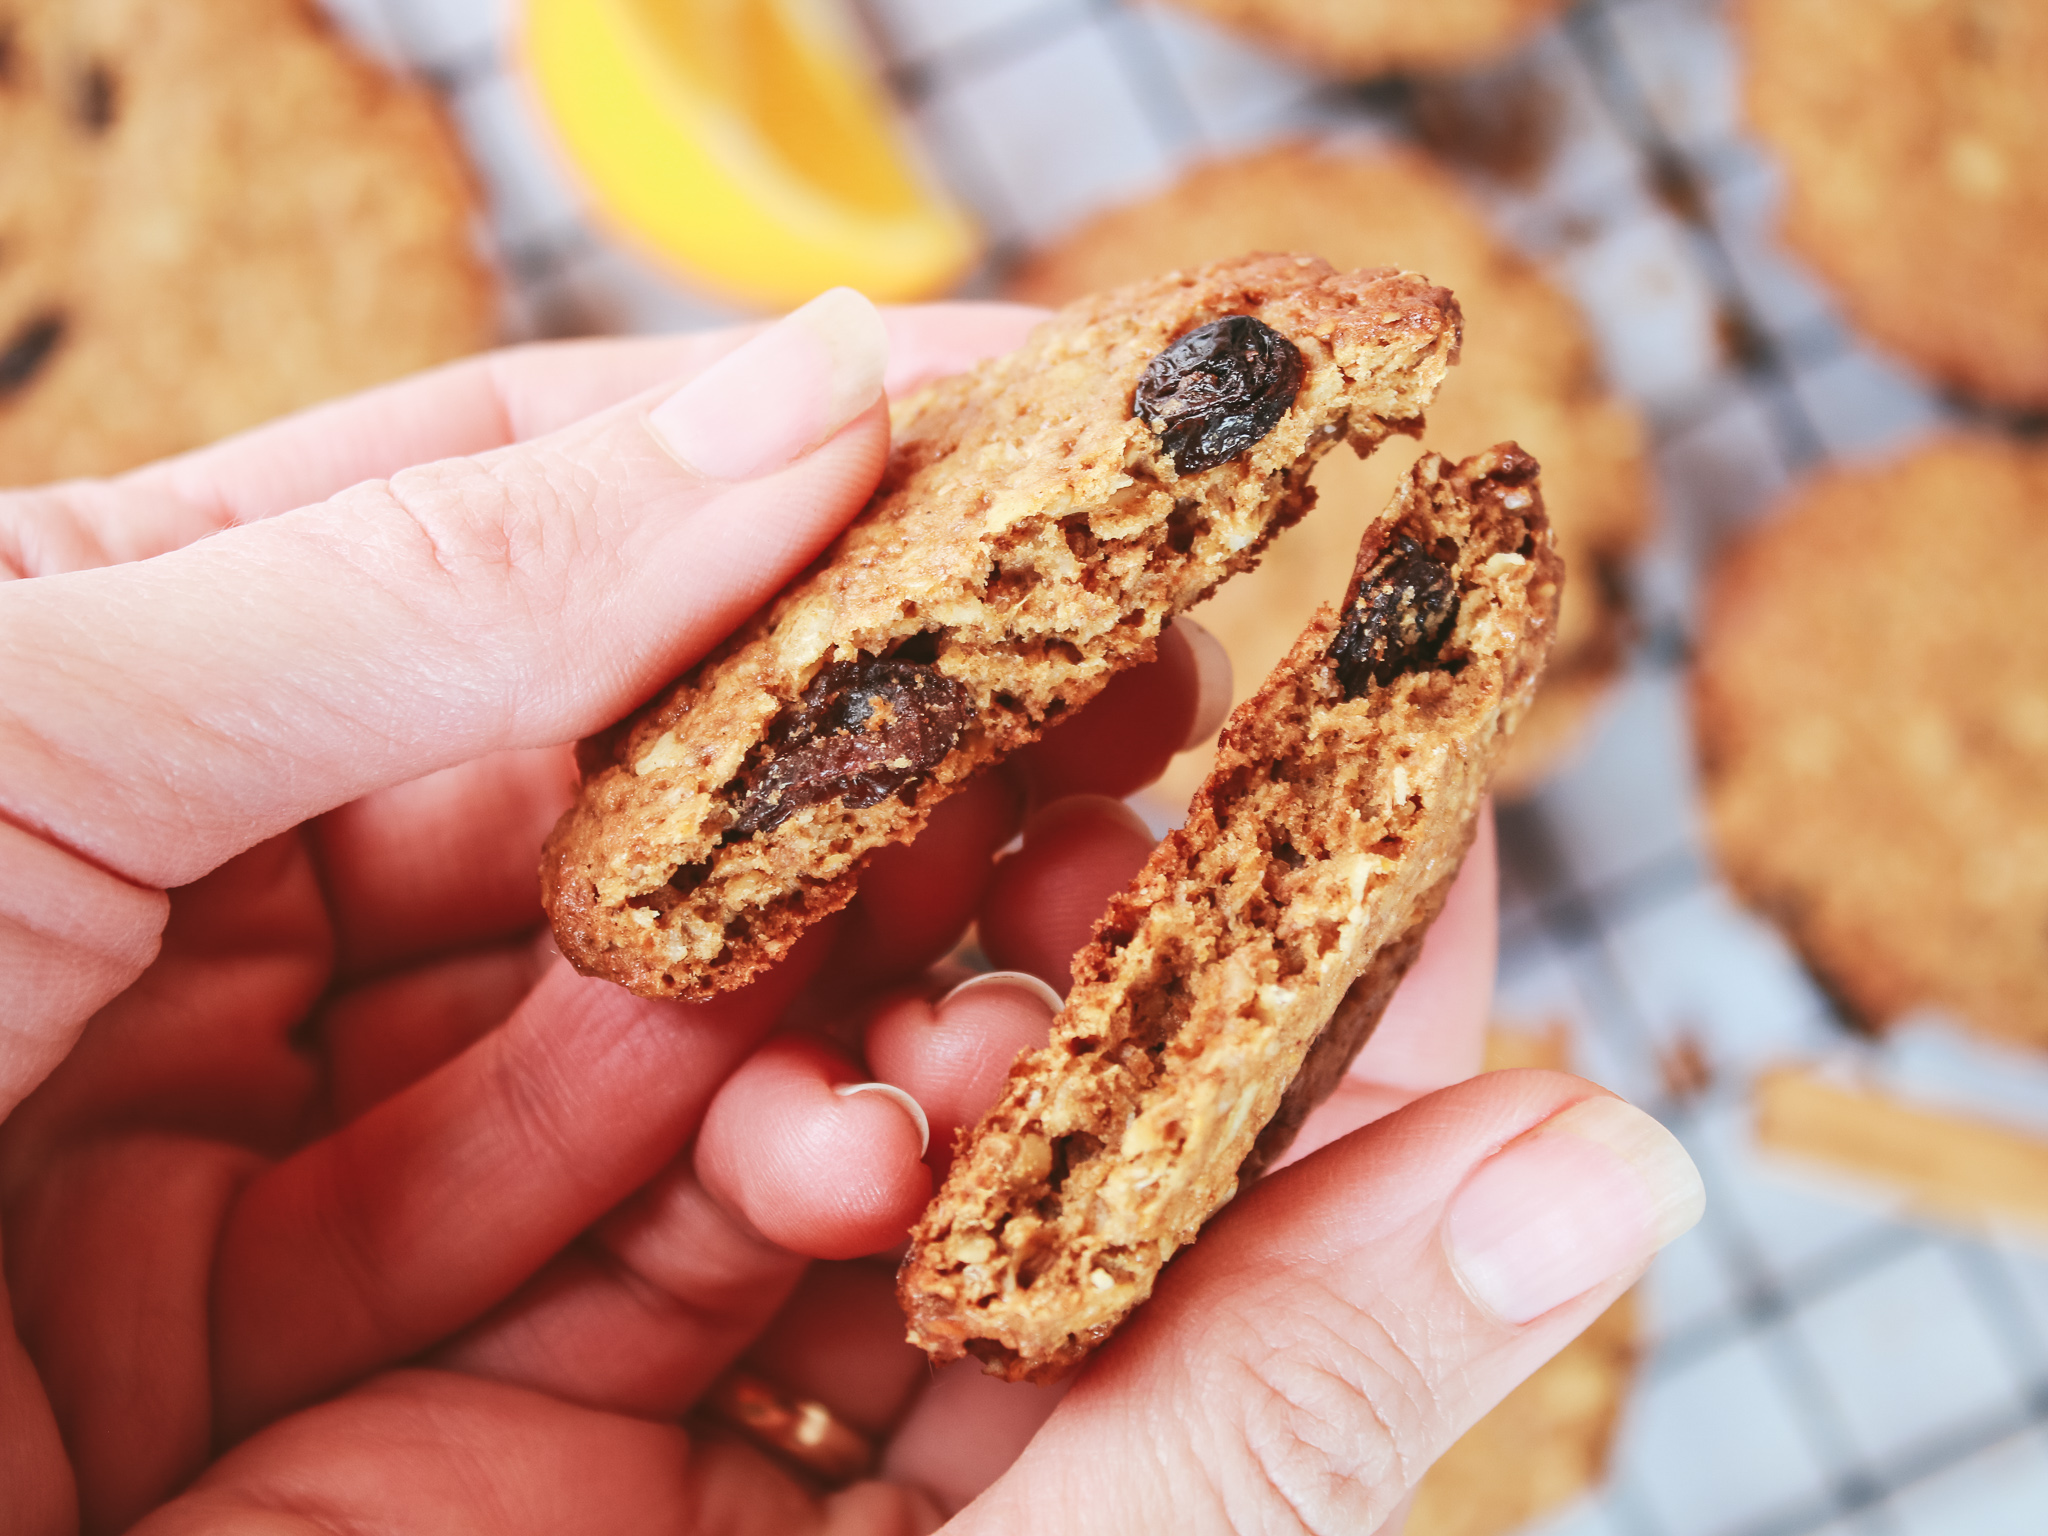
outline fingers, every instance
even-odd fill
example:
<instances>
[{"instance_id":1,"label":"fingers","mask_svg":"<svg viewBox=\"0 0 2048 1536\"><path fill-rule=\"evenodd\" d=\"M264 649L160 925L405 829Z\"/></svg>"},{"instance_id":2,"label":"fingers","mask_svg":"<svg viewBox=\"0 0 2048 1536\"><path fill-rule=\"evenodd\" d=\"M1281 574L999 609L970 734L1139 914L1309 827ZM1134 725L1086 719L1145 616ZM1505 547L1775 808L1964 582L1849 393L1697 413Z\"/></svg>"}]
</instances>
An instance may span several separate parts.
<instances>
[{"instance_id":1,"label":"fingers","mask_svg":"<svg viewBox=\"0 0 2048 1536\"><path fill-rule=\"evenodd\" d=\"M681 1414L761 1333L815 1253L864 1253L894 1245L929 1194L931 1176L919 1160L920 1126L900 1100L868 1091L843 1097L831 1090L860 1084L864 1074L826 1044L792 1038L770 1041L719 1093L694 1149L619 1207L493 1313L435 1356L437 1363L595 1405L651 1415ZM1054 1000L1035 979L984 977L933 1005L913 996L882 1010L868 1030L868 1074L910 1094L929 1116L931 1163L942 1172L953 1129L977 1116L993 1097L1016 1050L1044 1042ZM865 1426L893 1416L909 1383L896 1384L906 1349L893 1296L884 1309L887 1326L859 1328L846 1344L869 1368L859 1384L834 1381L844 1361L815 1341L820 1294L840 1295L842 1282L821 1279L774 1324L758 1362L790 1390L820 1398ZM872 1322L872 1289L856 1279L842 1286Z\"/></svg>"},{"instance_id":2,"label":"fingers","mask_svg":"<svg viewBox=\"0 0 2048 1536\"><path fill-rule=\"evenodd\" d=\"M777 324L669 396L628 405L532 443L406 471L300 512L232 530L152 562L0 587L0 653L25 680L0 718L0 791L13 818L143 884L179 885L261 837L375 789L491 752L561 742L610 722L694 660L808 561L867 499L886 453L880 325L862 300L838 290Z\"/></svg>"},{"instance_id":3,"label":"fingers","mask_svg":"<svg viewBox=\"0 0 2048 1536\"><path fill-rule=\"evenodd\" d=\"M78 481L35 491L0 492L0 578L56 574L153 557L211 533L323 500L351 486L435 460L479 454L552 433L651 389L688 380L758 333L761 327L739 327L709 333L549 342L490 353L324 405L111 481ZM884 386L893 397L1017 346L1044 312L1009 304L960 303L883 310L891 350Z\"/></svg>"},{"instance_id":4,"label":"fingers","mask_svg":"<svg viewBox=\"0 0 2048 1536\"><path fill-rule=\"evenodd\" d=\"M462 953L343 990L329 1000L315 1018L326 1068L331 1123L342 1125L438 1069L509 1018L545 972L551 957L535 942L523 941Z\"/></svg>"},{"instance_id":5,"label":"fingers","mask_svg":"<svg viewBox=\"0 0 2048 1536\"><path fill-rule=\"evenodd\" d=\"M921 1112L899 1092L860 1091L865 1076L850 1060L816 1040L788 1037L766 1045L726 1082L706 1114L694 1161L706 1191L773 1243L817 1258L848 1258L889 1247L900 1239L931 1193L930 1174L922 1162L928 1133Z\"/></svg>"},{"instance_id":6,"label":"fingers","mask_svg":"<svg viewBox=\"0 0 2048 1536\"><path fill-rule=\"evenodd\" d=\"M134 1528L153 1536L307 1536L346 1528L453 1536L514 1536L522 1532L619 1536L681 1532L704 1493L681 1429L577 1408L516 1388L423 1371L396 1374L283 1422L220 1459L188 1490Z\"/></svg>"},{"instance_id":7,"label":"fingers","mask_svg":"<svg viewBox=\"0 0 2048 1536\"><path fill-rule=\"evenodd\" d=\"M1011 1466L1064 1398L1072 1380L1044 1386L1010 1383L983 1374L978 1361L968 1360L940 1368L890 1441L881 1466L886 1478L922 1489L948 1514L963 1508Z\"/></svg>"},{"instance_id":8,"label":"fingers","mask_svg":"<svg viewBox=\"0 0 2048 1536\"><path fill-rule=\"evenodd\" d=\"M1154 842L1141 820L1119 801L1098 796L1075 796L1049 804L1025 828L1023 847L999 864L981 915L980 936L983 949L1000 969L1028 972L1063 994L1069 985L1072 955L1085 944L1110 897L1126 885L1148 858Z\"/></svg>"},{"instance_id":9,"label":"fingers","mask_svg":"<svg viewBox=\"0 0 2048 1536\"><path fill-rule=\"evenodd\" d=\"M71 1049L90 1016L128 987L156 956L170 903L163 890L143 888L41 839L0 816L0 974L9 977L14 996L8 1009L0 1011L0 1121L39 1085Z\"/></svg>"},{"instance_id":10,"label":"fingers","mask_svg":"<svg viewBox=\"0 0 2048 1536\"><path fill-rule=\"evenodd\" d=\"M433 1355L434 1364L548 1393L556 1398L653 1417L676 1417L696 1402L719 1374L756 1339L802 1277L809 1260L768 1241L706 1193L686 1155L597 1224L584 1239L548 1265L500 1307Z\"/></svg>"},{"instance_id":11,"label":"fingers","mask_svg":"<svg viewBox=\"0 0 2048 1536\"><path fill-rule=\"evenodd\" d=\"M991 972L970 979L934 1003L914 994L897 998L877 1010L865 1033L865 1055L875 1077L909 1092L923 1108L931 1132L927 1160L937 1179L945 1178L957 1131L974 1123L999 1094L1013 1060L1022 1052L1044 1046L1060 996L1038 977L1019 972Z\"/></svg>"},{"instance_id":12,"label":"fingers","mask_svg":"<svg viewBox=\"0 0 2048 1536\"><path fill-rule=\"evenodd\" d=\"M283 1422L220 1458L191 1488L135 1528L140 1536L314 1536L341 1530L373 1530L401 1536L687 1536L710 1532L806 1533L810 1536L921 1536L940 1524L936 1513L913 1491L868 1481L819 1497L764 1456L727 1438L693 1442L677 1427L568 1405L535 1392L434 1371L412 1370L392 1374Z\"/></svg>"},{"instance_id":13,"label":"fingers","mask_svg":"<svg viewBox=\"0 0 2048 1536\"><path fill-rule=\"evenodd\" d=\"M493 352L328 404L137 472L114 485L163 493L179 505L213 509L216 526L252 521L326 498L364 480L390 477L405 468L443 458L474 455L553 433L646 392L692 379L766 328L750 326L674 336L602 338L540 343ZM883 386L893 396L1017 346L1044 312L1017 305L963 303L881 310L890 350Z\"/></svg>"},{"instance_id":14,"label":"fingers","mask_svg":"<svg viewBox=\"0 0 2048 1536\"><path fill-rule=\"evenodd\" d=\"M483 757L370 795L322 816L309 830L336 935L336 968L343 977L380 971L423 956L521 935L542 923L537 849L574 796L576 773L570 748L550 747Z\"/></svg>"},{"instance_id":15,"label":"fingers","mask_svg":"<svg viewBox=\"0 0 2048 1536\"><path fill-rule=\"evenodd\" d=\"M1610 1303L1658 1248L1696 1221L1703 1200L1699 1178L1675 1140L1647 1115L1560 1073L1493 1073L1427 1097L1264 1182L1238 1200L1164 1276L1151 1301L1098 1357L1012 1470L961 1517L963 1532L1030 1526L1079 1532L1165 1528L1377 1530L1430 1463L1477 1418Z\"/></svg>"},{"instance_id":16,"label":"fingers","mask_svg":"<svg viewBox=\"0 0 2048 1536\"><path fill-rule=\"evenodd\" d=\"M1231 687L1229 661L1221 646L1190 620L1177 619L1160 638L1156 662L1119 674L1084 708L1017 755L1015 764L1027 781L1036 805L1077 794L1127 795L1159 778L1174 754L1214 733L1227 709Z\"/></svg>"},{"instance_id":17,"label":"fingers","mask_svg":"<svg viewBox=\"0 0 2048 1536\"><path fill-rule=\"evenodd\" d=\"M930 1365L924 1353L907 1343L891 1270L874 1264L815 1264L746 1359L747 1368L760 1372L793 1398L817 1401L862 1433L876 1437L893 1425L916 1390L929 1379Z\"/></svg>"},{"instance_id":18,"label":"fingers","mask_svg":"<svg viewBox=\"0 0 2048 1536\"><path fill-rule=\"evenodd\" d=\"M651 1002L555 966L503 1026L428 1077L258 1177L241 1192L221 1231L213 1292L216 1402L223 1430L231 1436L299 1402L423 1349L499 1303L594 1220L656 1174L695 1132L711 1094L766 1029L822 946L813 945L760 984L701 1006Z\"/></svg>"},{"instance_id":19,"label":"fingers","mask_svg":"<svg viewBox=\"0 0 2048 1536\"><path fill-rule=\"evenodd\" d=\"M951 949L973 919L995 874L995 855L1014 835L1022 819L1022 801L1011 776L1000 772L983 774L936 807L927 825L913 843L878 850L861 875L859 891L846 912L833 957L821 973L821 985L830 988L839 1005L865 985L886 979L913 975Z\"/></svg>"}]
</instances>

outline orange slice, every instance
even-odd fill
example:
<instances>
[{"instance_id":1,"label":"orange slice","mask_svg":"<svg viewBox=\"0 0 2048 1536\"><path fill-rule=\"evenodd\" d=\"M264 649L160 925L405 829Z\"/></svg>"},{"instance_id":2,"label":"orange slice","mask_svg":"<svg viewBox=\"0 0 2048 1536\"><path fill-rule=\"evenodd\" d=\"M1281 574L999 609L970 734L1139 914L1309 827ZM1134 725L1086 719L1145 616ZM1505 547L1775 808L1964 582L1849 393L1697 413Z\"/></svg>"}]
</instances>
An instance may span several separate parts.
<instances>
[{"instance_id":1,"label":"orange slice","mask_svg":"<svg viewBox=\"0 0 2048 1536\"><path fill-rule=\"evenodd\" d=\"M603 218L688 279L754 306L787 309L836 284L855 287L880 302L915 299L941 292L959 278L978 253L976 230L920 170L838 0L527 0L523 40L524 65L572 163L581 171Z\"/></svg>"}]
</instances>

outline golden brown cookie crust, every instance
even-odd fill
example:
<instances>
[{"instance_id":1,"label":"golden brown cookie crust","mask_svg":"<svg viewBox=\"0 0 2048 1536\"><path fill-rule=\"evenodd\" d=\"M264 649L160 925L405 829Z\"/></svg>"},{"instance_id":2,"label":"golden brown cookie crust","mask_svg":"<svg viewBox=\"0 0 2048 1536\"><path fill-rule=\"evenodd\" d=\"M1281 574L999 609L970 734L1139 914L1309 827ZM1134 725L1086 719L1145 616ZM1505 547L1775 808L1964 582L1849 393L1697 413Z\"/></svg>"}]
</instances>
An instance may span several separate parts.
<instances>
[{"instance_id":1,"label":"golden brown cookie crust","mask_svg":"<svg viewBox=\"0 0 2048 1536\"><path fill-rule=\"evenodd\" d=\"M1347 438L1358 452L1418 423L1458 345L1456 301L1424 277L1382 269L1341 274L1314 258L1269 255L1171 275L1074 304L1038 328L1020 351L934 386L896 409L891 464L871 505L807 576L633 722L551 837L543 860L543 889L563 952L578 966L647 994L702 997L741 983L781 956L811 923L849 900L859 867L876 848L913 838L939 799L1091 698L1116 671L1151 657L1162 626L1232 572L1252 565L1272 534L1310 506L1307 476L1320 454ZM859 808L835 799L803 807L769 830L740 838L748 776L761 773L774 723L828 665L909 656L971 699L971 723L943 758L890 798ZM1227 463L1181 475L1151 426L1133 416L1133 391L1149 361L1186 333L1234 314L1253 316L1299 349L1304 371L1292 405L1264 437Z\"/></svg>"},{"instance_id":2,"label":"golden brown cookie crust","mask_svg":"<svg viewBox=\"0 0 2048 1536\"><path fill-rule=\"evenodd\" d=\"M945 1185L914 1229L898 1282L913 1341L941 1362L971 1353L1009 1379L1048 1379L1073 1366L1149 1295L1160 1268L1293 1133L1307 1105L1289 1090L1308 1073L1325 1092L1360 1045L1439 907L1468 845L1500 751L1533 693L1552 635L1561 575L1528 456L1505 444L1453 468L1429 454L1363 541L1343 616L1322 607L1282 666L1230 718L1211 777L1073 962L1074 984L1046 1047L1018 1057L1001 1098L961 1141ZM1362 677L1343 662L1360 593L1416 592L1415 551L1448 600L1440 652L1393 650L1387 669Z\"/></svg>"},{"instance_id":3,"label":"golden brown cookie crust","mask_svg":"<svg viewBox=\"0 0 2048 1536\"><path fill-rule=\"evenodd\" d=\"M1319 72L1357 79L1395 70L1448 70L1472 64L1510 49L1564 8L1565 0L1351 0L1173 0L1185 9L1204 15Z\"/></svg>"},{"instance_id":4,"label":"golden brown cookie crust","mask_svg":"<svg viewBox=\"0 0 2048 1536\"><path fill-rule=\"evenodd\" d=\"M1927 446L1895 465L1827 471L1796 490L1777 516L1732 550L1715 574L1706 606L1693 694L1709 829L1723 869L1741 894L1780 925L1848 1012L1875 1027L1919 1006L1946 1009L1970 1026L2019 1043L2048 1046L2048 656L2048 631L2034 617L2048 557L2048 449L1963 437Z\"/></svg>"},{"instance_id":5,"label":"golden brown cookie crust","mask_svg":"<svg viewBox=\"0 0 2048 1536\"><path fill-rule=\"evenodd\" d=\"M1937 379L1992 401L2027 409L2048 406L2048 267L2037 256L2048 239L2048 178L2040 152L2048 134L2048 9L2034 0L1748 0L1737 9L1747 70L1745 96L1749 120L1782 161L1788 177L1782 228L1788 241L1834 288L1858 328Z\"/></svg>"},{"instance_id":6,"label":"golden brown cookie crust","mask_svg":"<svg viewBox=\"0 0 2048 1536\"><path fill-rule=\"evenodd\" d=\"M1620 575L1646 532L1651 497L1644 427L1636 411L1605 389L1585 323L1573 302L1492 232L1474 203L1447 171L1417 152L1296 143L1200 165L1160 195L1100 215L1028 261L1010 284L1013 297L1052 304L1153 271L1195 264L1244 249L1310 250L1340 266L1392 263L1428 272L1457 292L1470 344L1429 411L1430 445L1454 457L1511 438L1543 462L1545 502L1571 582L1542 693L1510 750L1496 789L1507 796L1527 791L1575 744L1618 672L1632 628ZM1333 454L1318 469L1318 513L1275 541L1259 568L1221 590L1195 617L1221 639L1247 689L1285 653L1297 632L1303 596L1336 600L1362 530L1386 503L1407 466L1399 444L1368 462ZM1182 800L1207 768L1204 754L1192 753L1175 765L1166 787Z\"/></svg>"},{"instance_id":7,"label":"golden brown cookie crust","mask_svg":"<svg viewBox=\"0 0 2048 1536\"><path fill-rule=\"evenodd\" d=\"M143 0L14 0L0 11L7 39L0 93L0 358L0 483L13 484L116 471L488 345L497 327L496 283L476 246L479 199L451 129L428 93L358 58L304 0L209 0L199 5Z\"/></svg>"}]
</instances>

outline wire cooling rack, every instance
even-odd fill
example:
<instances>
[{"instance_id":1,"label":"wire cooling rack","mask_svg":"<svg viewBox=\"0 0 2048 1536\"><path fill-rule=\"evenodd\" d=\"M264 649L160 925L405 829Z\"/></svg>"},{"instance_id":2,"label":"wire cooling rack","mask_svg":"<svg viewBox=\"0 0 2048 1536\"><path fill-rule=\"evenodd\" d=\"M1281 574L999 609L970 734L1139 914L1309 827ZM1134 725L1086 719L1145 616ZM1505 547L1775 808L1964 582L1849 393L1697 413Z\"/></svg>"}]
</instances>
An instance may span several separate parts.
<instances>
[{"instance_id":1,"label":"wire cooling rack","mask_svg":"<svg viewBox=\"0 0 2048 1536\"><path fill-rule=\"evenodd\" d=\"M1737 122L1739 63L1719 0L1587 0L1509 59L1457 81L1340 86L1316 80L1173 10L1097 0L861 0L859 16L933 166L990 232L991 256L970 291L991 291L1008 261L1097 207L1153 188L1192 158L1332 126L1422 140L1453 154L1502 231L1588 302L1611 378L1652 424L1661 530L1632 575L1644 629L1627 675L1591 742L1531 800L1501 812L1505 897L1500 1006L1505 1016L1571 1023L1579 1069L1657 1112L1691 1148L1711 1188L1706 1221L1662 1256L1646 1282L1652 1343L1606 1486L1544 1526L1554 1536L2020 1536L2048 1532L2048 1260L1990 1234L1978 1241L1899 1222L1872 1198L1797 1182L1754 1155L1744 1106L1752 1072L1779 1057L1834 1055L2048 1128L2048 1065L1997 1060L1930 1025L1878 1046L1854 1041L1792 955L1715 880L1701 841L1682 694L1698 575L1714 549L1817 463L1881 455L1969 414L1868 349L1771 237L1774 171ZM597 233L547 149L506 61L509 0L328 0L351 33L436 83L460 122L489 193L493 237L513 280L511 335L691 327L728 317ZM1550 145L1539 164L1512 166L1532 130Z\"/></svg>"}]
</instances>

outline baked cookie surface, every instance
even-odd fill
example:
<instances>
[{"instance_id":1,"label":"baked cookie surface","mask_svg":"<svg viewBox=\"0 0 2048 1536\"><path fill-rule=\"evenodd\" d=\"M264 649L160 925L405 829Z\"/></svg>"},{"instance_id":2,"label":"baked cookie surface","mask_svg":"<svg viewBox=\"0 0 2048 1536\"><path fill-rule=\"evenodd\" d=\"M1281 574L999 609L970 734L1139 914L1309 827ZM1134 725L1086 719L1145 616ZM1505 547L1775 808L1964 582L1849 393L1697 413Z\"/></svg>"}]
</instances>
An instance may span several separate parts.
<instances>
[{"instance_id":1,"label":"baked cookie surface","mask_svg":"<svg viewBox=\"0 0 2048 1536\"><path fill-rule=\"evenodd\" d=\"M1710 831L1722 868L1741 895L1778 923L1848 1012L1875 1027L1919 1006L1944 1009L1975 1028L2013 1041L2048 1047L2048 633L2035 618L2048 547L2048 450L1967 437L1934 444L1891 466L1825 472L1793 493L1779 515L1735 547L1715 573L1706 606L1694 685L1696 732Z\"/></svg>"},{"instance_id":2,"label":"baked cookie surface","mask_svg":"<svg viewBox=\"0 0 2048 1536\"><path fill-rule=\"evenodd\" d=\"M1010 285L1013 297L1049 304L1149 273L1253 249L1311 250L1340 266L1387 262L1429 272L1457 292L1469 345L1428 413L1431 446L1456 456L1511 438L1542 461L1545 504L1571 581L1542 693L1515 738L1496 789L1510 795L1527 790L1577 740L1619 668L1631 627L1620 574L1646 532L1650 495L1644 428L1637 412L1604 389L1586 326L1573 302L1495 235L1451 175L1419 153L1295 144L1199 166L1165 193L1099 216L1027 262ZM1396 447L1367 461L1334 454L1317 471L1318 513L1278 539L1256 570L1229 584L1195 616L1230 652L1242 690L1250 688L1287 651L1298 631L1304 598L1337 600L1363 528L1385 506L1407 465ZM1178 759L1164 787L1184 800L1207 766L1203 753Z\"/></svg>"},{"instance_id":3,"label":"baked cookie surface","mask_svg":"<svg viewBox=\"0 0 2048 1536\"><path fill-rule=\"evenodd\" d=\"M1294 0L1172 0L1175 5L1206 16L1317 71L1358 78L1395 70L1445 70L1471 64L1509 49L1564 8L1565 0Z\"/></svg>"},{"instance_id":4,"label":"baked cookie surface","mask_svg":"<svg viewBox=\"0 0 2048 1536\"><path fill-rule=\"evenodd\" d=\"M211 0L187 5L128 0L0 0L0 485L118 471L330 397L472 352L493 340L497 317L496 282L476 246L479 200L453 134L428 94L357 57L304 0Z\"/></svg>"},{"instance_id":5,"label":"baked cookie surface","mask_svg":"<svg viewBox=\"0 0 2048 1536\"><path fill-rule=\"evenodd\" d=\"M808 925L849 900L860 865L874 849L914 837L939 799L1094 696L1116 671L1148 658L1169 619L1257 558L1271 534L1307 510L1313 462L1341 440L1361 452L1418 423L1458 345L1456 301L1423 277L1384 269L1340 274L1312 257L1261 257L1158 279L1074 304L1039 327L1021 350L933 386L895 409L891 464L871 504L810 572L630 724L549 840L541 876L559 944L575 965L647 994L703 997L743 982L786 952Z\"/></svg>"},{"instance_id":6,"label":"baked cookie surface","mask_svg":"<svg viewBox=\"0 0 2048 1536\"><path fill-rule=\"evenodd\" d=\"M1782 222L1787 241L1830 283L1856 325L1890 350L1951 386L2018 408L2048 407L2048 268L2035 255L2048 239L2048 84L2048 8L2030 0L1749 0L1739 8L1749 120L1783 163L1789 181Z\"/></svg>"},{"instance_id":7,"label":"baked cookie surface","mask_svg":"<svg viewBox=\"0 0 2048 1536\"><path fill-rule=\"evenodd\" d=\"M1000 1099L960 1142L945 1184L915 1228L898 1278L911 1340L941 1362L970 1354L1009 1379L1049 1379L1076 1364L1149 1295L1161 1267L1252 1175L1285 1148L1311 1104L1337 1082L1415 955L1463 857L1500 750L1531 697L1552 637L1561 572L1542 511L1533 459L1504 444L1453 468L1432 453L1419 460L1397 500L1367 529L1342 611L1322 607L1286 659L1226 725L1216 763L1181 828L1168 834L1074 960L1072 989L1044 1048L1019 1056Z\"/></svg>"}]
</instances>

